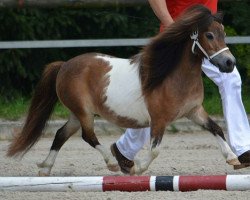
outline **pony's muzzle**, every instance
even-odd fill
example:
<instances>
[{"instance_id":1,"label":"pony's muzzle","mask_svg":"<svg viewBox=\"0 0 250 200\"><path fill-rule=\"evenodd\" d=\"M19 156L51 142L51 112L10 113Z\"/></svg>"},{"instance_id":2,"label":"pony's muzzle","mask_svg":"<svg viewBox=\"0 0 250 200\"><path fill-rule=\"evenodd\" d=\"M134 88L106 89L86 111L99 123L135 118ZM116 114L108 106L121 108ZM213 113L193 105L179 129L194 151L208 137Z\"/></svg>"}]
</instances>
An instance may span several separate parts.
<instances>
[{"instance_id":1,"label":"pony's muzzle","mask_svg":"<svg viewBox=\"0 0 250 200\"><path fill-rule=\"evenodd\" d=\"M221 55L217 55L217 56L210 60L212 64L213 64L219 68L220 72L227 73L229 73L233 71L236 64L236 60L234 56L231 54L224 54L222 53Z\"/></svg>"}]
</instances>

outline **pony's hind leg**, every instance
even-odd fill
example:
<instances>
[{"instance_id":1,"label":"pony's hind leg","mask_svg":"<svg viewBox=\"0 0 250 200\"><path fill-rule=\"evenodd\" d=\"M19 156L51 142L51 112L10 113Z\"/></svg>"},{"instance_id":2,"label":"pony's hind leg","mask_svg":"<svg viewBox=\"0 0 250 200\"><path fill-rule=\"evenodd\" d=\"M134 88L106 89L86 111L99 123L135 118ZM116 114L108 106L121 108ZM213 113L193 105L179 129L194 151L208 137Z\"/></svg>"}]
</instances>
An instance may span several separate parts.
<instances>
[{"instance_id":1,"label":"pony's hind leg","mask_svg":"<svg viewBox=\"0 0 250 200\"><path fill-rule=\"evenodd\" d=\"M192 111L188 118L192 120L196 123L200 125L213 134L216 138L221 148L222 153L225 158L227 163L231 165L240 165L240 163L236 155L233 153L226 140L223 132L221 128L210 118L209 117L202 106L200 106Z\"/></svg>"},{"instance_id":2,"label":"pony's hind leg","mask_svg":"<svg viewBox=\"0 0 250 200\"><path fill-rule=\"evenodd\" d=\"M52 168L53 166L58 153L61 148L66 141L80 128L80 124L76 117L72 114L71 115L69 119L57 132L52 145L49 153L45 160L41 163L36 165L40 168L39 175L40 176L49 176Z\"/></svg>"},{"instance_id":3,"label":"pony's hind leg","mask_svg":"<svg viewBox=\"0 0 250 200\"><path fill-rule=\"evenodd\" d=\"M95 134L94 129L94 116L91 114L87 115L85 114L84 116L79 118L81 123L82 129L82 136L83 140L90 144L90 146L91 146L100 152L103 157L108 169L115 172L120 170L118 163L111 153L107 148L100 144Z\"/></svg>"}]
</instances>

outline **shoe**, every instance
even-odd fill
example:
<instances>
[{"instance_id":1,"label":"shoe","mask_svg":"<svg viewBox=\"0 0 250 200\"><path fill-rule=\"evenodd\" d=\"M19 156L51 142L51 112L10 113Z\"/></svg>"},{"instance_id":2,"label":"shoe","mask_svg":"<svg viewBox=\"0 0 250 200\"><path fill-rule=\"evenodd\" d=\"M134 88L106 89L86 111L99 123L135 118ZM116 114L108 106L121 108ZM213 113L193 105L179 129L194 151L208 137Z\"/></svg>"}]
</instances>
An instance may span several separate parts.
<instances>
[{"instance_id":1,"label":"shoe","mask_svg":"<svg viewBox=\"0 0 250 200\"><path fill-rule=\"evenodd\" d=\"M236 165L235 164L234 169L241 169L247 167L249 167L250 165L250 150L246 151L246 152L239 156L238 157L239 162L240 160L241 165Z\"/></svg>"},{"instance_id":2,"label":"shoe","mask_svg":"<svg viewBox=\"0 0 250 200\"><path fill-rule=\"evenodd\" d=\"M122 172L125 174L129 174L130 173L130 169L134 166L134 161L132 161L128 159L122 155L117 147L116 143L113 143L110 147L111 152L112 154L116 159L117 160Z\"/></svg>"}]
</instances>

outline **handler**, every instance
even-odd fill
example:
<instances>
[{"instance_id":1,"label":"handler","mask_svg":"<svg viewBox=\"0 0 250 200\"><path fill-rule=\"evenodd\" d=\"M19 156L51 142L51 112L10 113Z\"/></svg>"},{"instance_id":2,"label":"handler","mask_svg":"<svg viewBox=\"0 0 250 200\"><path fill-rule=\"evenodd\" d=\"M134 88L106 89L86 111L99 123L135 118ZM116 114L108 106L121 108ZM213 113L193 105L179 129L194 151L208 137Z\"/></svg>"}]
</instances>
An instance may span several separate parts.
<instances>
[{"instance_id":1,"label":"handler","mask_svg":"<svg viewBox=\"0 0 250 200\"><path fill-rule=\"evenodd\" d=\"M241 78L236 67L234 69L232 73L221 73L218 68L211 64L208 59L204 58L202 65L202 69L205 74L218 86L222 101L224 117L226 122L229 142L234 152L237 156L242 165L239 168L250 166L250 129L248 120L241 97ZM150 139L150 128L144 128L140 129L127 129L125 133L121 136L117 142L111 145L111 151L117 160L123 173L129 173L134 163L133 161L136 155L139 151ZM168 27L184 10L195 4L202 4L210 9L213 13L217 13L217 0L149 0L150 5L154 12L161 22L160 31L162 31Z\"/></svg>"}]
</instances>

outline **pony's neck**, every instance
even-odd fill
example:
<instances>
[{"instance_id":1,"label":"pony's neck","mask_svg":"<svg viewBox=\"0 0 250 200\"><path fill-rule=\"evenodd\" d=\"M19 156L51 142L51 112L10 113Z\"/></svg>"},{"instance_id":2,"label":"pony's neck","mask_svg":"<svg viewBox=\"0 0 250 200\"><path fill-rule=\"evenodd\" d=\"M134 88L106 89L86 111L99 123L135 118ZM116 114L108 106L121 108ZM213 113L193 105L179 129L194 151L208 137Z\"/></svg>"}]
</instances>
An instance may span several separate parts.
<instances>
[{"instance_id":1,"label":"pony's neck","mask_svg":"<svg viewBox=\"0 0 250 200\"><path fill-rule=\"evenodd\" d=\"M181 70L185 70L186 71L189 73L196 75L200 75L201 74L201 70L202 58L200 55L195 54L191 51L192 43L193 42L188 42L187 46L184 51L184 54L182 54L186 56L182 56L180 63L181 67L180 65Z\"/></svg>"}]
</instances>

